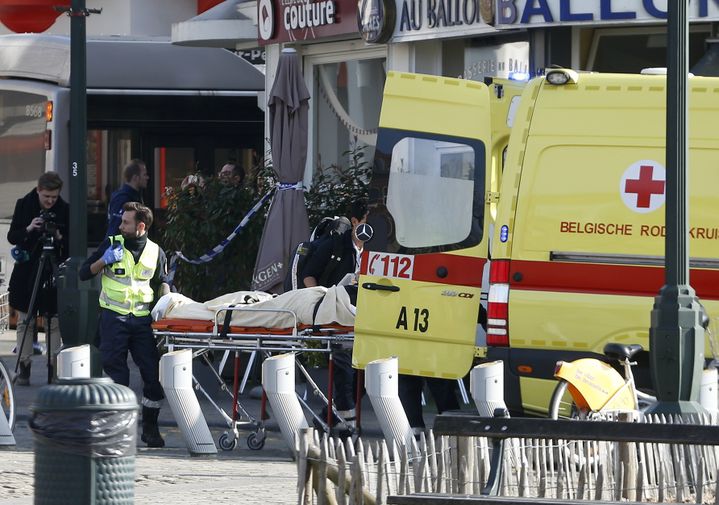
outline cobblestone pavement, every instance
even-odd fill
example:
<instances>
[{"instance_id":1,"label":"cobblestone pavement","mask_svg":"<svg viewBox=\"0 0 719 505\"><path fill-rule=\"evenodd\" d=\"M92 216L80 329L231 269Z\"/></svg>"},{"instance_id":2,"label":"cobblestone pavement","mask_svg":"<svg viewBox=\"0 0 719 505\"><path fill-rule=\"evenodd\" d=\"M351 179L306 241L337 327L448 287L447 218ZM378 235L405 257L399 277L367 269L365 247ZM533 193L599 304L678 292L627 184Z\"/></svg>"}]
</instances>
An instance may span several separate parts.
<instances>
[{"instance_id":1,"label":"cobblestone pavement","mask_svg":"<svg viewBox=\"0 0 719 505\"><path fill-rule=\"evenodd\" d=\"M138 453L136 458L135 487L135 505L166 503L174 505L231 503L270 504L286 505L296 503L296 471L294 463L270 457L232 455L226 458L224 454L214 458L190 458L184 450L162 449ZM33 469L33 452L26 450L0 451L0 502L4 505L29 505L33 503L34 480Z\"/></svg>"},{"instance_id":2,"label":"cobblestone pavement","mask_svg":"<svg viewBox=\"0 0 719 505\"><path fill-rule=\"evenodd\" d=\"M267 436L264 448L257 451L248 450L245 440L250 431L241 430L237 449L226 452L220 450L216 456L190 457L169 406L165 405L160 412L160 427L167 444L164 449L148 449L139 441L136 459L135 504L201 505L227 502L268 505L297 503L296 468L290 451L283 440L272 417L265 424ZM38 391L47 381L47 361L45 355L33 357L31 387L15 387L18 420L14 432L17 445L9 450L0 448L0 505L28 505L33 503L34 478L33 471L33 438L27 424L30 416L32 403ZM193 364L193 371L203 387L226 412L230 412L231 398L211 375L205 364ZM226 420L208 401L198 394L202 410L216 442L227 429ZM382 433L366 396L362 406L362 439L379 438ZM16 356L12 353L15 343L15 331L0 332L0 357L9 369L14 369ZM260 401L249 394L251 384L241 398L241 403L255 420L260 418ZM141 381L136 367L131 364L131 388L141 398ZM310 394L307 400L315 412L319 412L321 404ZM425 421L430 425L435 414L425 411ZM320 382L327 378L317 377Z\"/></svg>"},{"instance_id":3,"label":"cobblestone pavement","mask_svg":"<svg viewBox=\"0 0 719 505\"><path fill-rule=\"evenodd\" d=\"M265 447L257 452L247 449L245 441L249 431L241 431L238 447L234 451L225 452L220 450L216 456L191 457L186 448L184 441L175 424L169 407L165 406L161 411L160 424L167 446L162 449L147 449L140 441L135 461L135 505L166 503L171 505L234 503L265 504L293 504L297 502L296 485L296 467L289 449L269 421ZM14 432L16 447L0 450L0 505L31 505L34 498L34 459L32 434L27 425L31 404L38 391L46 382L46 356L34 356L31 387L15 387L18 419ZM0 334L0 357L9 368L14 368L14 331ZM227 429L221 416L204 402L203 409L215 441ZM243 403L253 415L259 416L259 401L249 399ZM131 387L139 394L140 381L134 369ZM217 389L216 401L227 394ZM229 408L231 401L228 396L222 407Z\"/></svg>"}]
</instances>

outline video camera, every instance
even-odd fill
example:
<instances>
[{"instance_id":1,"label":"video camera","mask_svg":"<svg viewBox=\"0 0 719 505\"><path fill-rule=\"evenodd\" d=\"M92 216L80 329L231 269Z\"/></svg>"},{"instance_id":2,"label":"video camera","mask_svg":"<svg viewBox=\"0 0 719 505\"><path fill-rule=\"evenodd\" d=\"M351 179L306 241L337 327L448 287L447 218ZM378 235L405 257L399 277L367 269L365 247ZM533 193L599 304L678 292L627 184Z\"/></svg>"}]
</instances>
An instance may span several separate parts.
<instances>
[{"instance_id":1,"label":"video camera","mask_svg":"<svg viewBox=\"0 0 719 505\"><path fill-rule=\"evenodd\" d=\"M58 226L55 220L57 216L54 212L47 210L42 210L39 216L43 220L42 231L43 235L42 238L43 248L52 248L54 243L55 236Z\"/></svg>"}]
</instances>

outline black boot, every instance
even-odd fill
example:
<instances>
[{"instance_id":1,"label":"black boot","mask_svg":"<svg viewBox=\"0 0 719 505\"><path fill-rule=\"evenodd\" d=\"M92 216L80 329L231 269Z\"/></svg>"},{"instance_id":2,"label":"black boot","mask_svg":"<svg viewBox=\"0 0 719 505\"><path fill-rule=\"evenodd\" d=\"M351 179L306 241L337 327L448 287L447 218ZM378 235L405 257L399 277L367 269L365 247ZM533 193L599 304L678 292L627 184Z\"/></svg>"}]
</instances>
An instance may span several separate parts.
<instances>
[{"instance_id":1,"label":"black boot","mask_svg":"<svg viewBox=\"0 0 719 505\"><path fill-rule=\"evenodd\" d=\"M152 408L143 406L142 413L142 431L141 440L146 443L148 447L159 448L164 447L165 443L159 431L158 422L160 408Z\"/></svg>"},{"instance_id":2,"label":"black boot","mask_svg":"<svg viewBox=\"0 0 719 505\"><path fill-rule=\"evenodd\" d=\"M20 365L19 375L16 378L15 384L21 386L30 386L31 366L31 362L21 362Z\"/></svg>"}]
</instances>

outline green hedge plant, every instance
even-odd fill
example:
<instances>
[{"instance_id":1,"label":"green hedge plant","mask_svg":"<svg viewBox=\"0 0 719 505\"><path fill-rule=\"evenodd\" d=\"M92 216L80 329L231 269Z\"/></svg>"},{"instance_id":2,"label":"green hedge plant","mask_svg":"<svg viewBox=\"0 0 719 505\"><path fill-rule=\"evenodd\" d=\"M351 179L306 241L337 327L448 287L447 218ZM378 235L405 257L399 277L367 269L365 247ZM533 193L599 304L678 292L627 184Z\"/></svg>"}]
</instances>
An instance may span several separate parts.
<instances>
[{"instance_id":1,"label":"green hedge plant","mask_svg":"<svg viewBox=\"0 0 719 505\"><path fill-rule=\"evenodd\" d=\"M162 241L169 257L173 251L180 251L188 258L195 259L206 253L227 237L261 196L253 187L255 182L241 186L226 185L216 177L204 178L198 173L194 181L183 188L172 188L168 195L167 221ZM223 251L210 262L196 266L178 259L174 284L178 291L197 301L205 301L226 293L249 289L263 225L267 205L265 205L227 246Z\"/></svg>"},{"instance_id":2,"label":"green hedge plant","mask_svg":"<svg viewBox=\"0 0 719 505\"><path fill-rule=\"evenodd\" d=\"M166 191L168 202L166 221L162 235L162 244L169 257L175 251L180 251L188 258L195 259L204 254L226 238L258 200L276 184L277 177L267 155L250 173L243 186L224 185L217 177L204 177L201 173L188 177L182 187L171 188ZM193 265L178 259L174 285L178 291L197 301L205 301L229 292L249 290L262 232L269 205L265 204L224 251L208 263ZM344 153L348 166L333 165L316 168L311 187L305 193L309 221L312 228L325 216L347 215L352 202L359 198L366 198L371 168L364 158L364 148L356 145Z\"/></svg>"}]
</instances>

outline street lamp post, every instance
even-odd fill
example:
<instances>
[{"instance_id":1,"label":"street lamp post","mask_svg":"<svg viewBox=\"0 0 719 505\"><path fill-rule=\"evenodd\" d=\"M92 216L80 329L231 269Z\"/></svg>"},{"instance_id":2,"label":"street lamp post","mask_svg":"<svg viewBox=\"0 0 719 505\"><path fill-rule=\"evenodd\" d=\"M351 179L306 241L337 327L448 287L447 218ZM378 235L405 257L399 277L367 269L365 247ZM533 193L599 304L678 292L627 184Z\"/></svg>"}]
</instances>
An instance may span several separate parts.
<instances>
[{"instance_id":1,"label":"street lamp post","mask_svg":"<svg viewBox=\"0 0 719 505\"><path fill-rule=\"evenodd\" d=\"M79 270L87 254L87 183L86 160L87 114L86 89L86 18L90 12L86 9L85 0L72 0L69 12L71 26L70 127L70 169L69 173L70 211L70 257L65 263L58 292L58 310L64 346L71 346L93 342L96 327L98 291L90 282L80 282L78 278Z\"/></svg>"},{"instance_id":2,"label":"street lamp post","mask_svg":"<svg viewBox=\"0 0 719 505\"><path fill-rule=\"evenodd\" d=\"M689 283L688 238L687 143L688 34L687 0L668 1L667 93L666 140L666 229L665 252L665 284L656 298L651 315L650 342L650 356L652 377L658 401L652 412L686 414L705 411L697 402L703 366L704 331L701 325L702 310L694 290Z\"/></svg>"},{"instance_id":3,"label":"street lamp post","mask_svg":"<svg viewBox=\"0 0 719 505\"><path fill-rule=\"evenodd\" d=\"M72 5L70 13L71 21L71 49L70 102L70 192L72 201L70 217L71 230L80 232L72 234L72 240L70 244L70 255L72 259L86 256L87 248L86 233L82 233L87 229L87 199L86 148L87 126L86 75L86 19L85 0L72 0Z\"/></svg>"}]
</instances>

